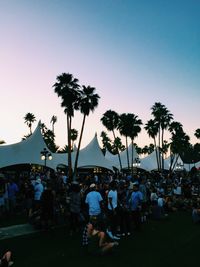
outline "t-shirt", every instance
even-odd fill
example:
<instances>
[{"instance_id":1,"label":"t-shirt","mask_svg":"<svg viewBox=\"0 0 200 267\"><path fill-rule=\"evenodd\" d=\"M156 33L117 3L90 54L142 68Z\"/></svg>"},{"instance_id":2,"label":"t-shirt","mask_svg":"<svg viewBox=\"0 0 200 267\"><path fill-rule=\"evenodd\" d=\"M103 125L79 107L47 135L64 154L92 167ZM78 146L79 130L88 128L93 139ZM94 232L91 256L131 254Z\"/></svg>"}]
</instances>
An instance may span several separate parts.
<instances>
[{"instance_id":1,"label":"t-shirt","mask_svg":"<svg viewBox=\"0 0 200 267\"><path fill-rule=\"evenodd\" d=\"M103 199L100 193L96 191L92 191L88 193L86 197L85 203L89 205L89 215L91 216L95 216L100 214L101 212L101 210L100 203Z\"/></svg>"},{"instance_id":2,"label":"t-shirt","mask_svg":"<svg viewBox=\"0 0 200 267\"><path fill-rule=\"evenodd\" d=\"M16 186L18 185L14 183L10 183L9 185L8 183L8 195L9 199L12 199L16 197L16 194L19 190L18 186Z\"/></svg>"},{"instance_id":3,"label":"t-shirt","mask_svg":"<svg viewBox=\"0 0 200 267\"><path fill-rule=\"evenodd\" d=\"M108 194L108 209L111 210L112 210L112 208L109 201L109 198L113 199L112 200L111 199L113 208L114 210L117 206L117 191L115 190L116 191L110 190Z\"/></svg>"},{"instance_id":4,"label":"t-shirt","mask_svg":"<svg viewBox=\"0 0 200 267\"><path fill-rule=\"evenodd\" d=\"M34 196L34 200L40 200L41 198L42 192L43 194L44 189L43 185L40 183L36 183L34 189L34 193L35 191Z\"/></svg>"},{"instance_id":5,"label":"t-shirt","mask_svg":"<svg viewBox=\"0 0 200 267\"><path fill-rule=\"evenodd\" d=\"M143 196L141 192L139 191L135 191L137 192L133 192L131 195L130 203L131 205L131 209L132 211L136 211L139 207L141 204L143 200Z\"/></svg>"},{"instance_id":6,"label":"t-shirt","mask_svg":"<svg viewBox=\"0 0 200 267\"><path fill-rule=\"evenodd\" d=\"M161 197L159 197L157 201L158 202L158 206L161 207L165 206L164 205L164 199Z\"/></svg>"}]
</instances>

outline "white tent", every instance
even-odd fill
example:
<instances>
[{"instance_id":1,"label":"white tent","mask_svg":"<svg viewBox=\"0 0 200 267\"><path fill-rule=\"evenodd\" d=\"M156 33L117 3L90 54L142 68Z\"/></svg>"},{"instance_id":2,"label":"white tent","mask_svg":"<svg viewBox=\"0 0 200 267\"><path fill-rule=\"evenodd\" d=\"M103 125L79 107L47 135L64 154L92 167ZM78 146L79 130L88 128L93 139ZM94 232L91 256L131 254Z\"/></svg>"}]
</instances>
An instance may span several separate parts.
<instances>
[{"instance_id":1,"label":"white tent","mask_svg":"<svg viewBox=\"0 0 200 267\"><path fill-rule=\"evenodd\" d=\"M184 167L183 161L182 160L179 155L175 155L174 158L172 165L173 170L176 170L179 166L183 166ZM164 169L168 170L170 169L171 161L172 160L170 155L168 158L164 160Z\"/></svg>"},{"instance_id":2,"label":"white tent","mask_svg":"<svg viewBox=\"0 0 200 267\"><path fill-rule=\"evenodd\" d=\"M21 141L21 142L9 145L1 145L0 148L0 168L18 164L37 164L44 165L44 161L41 160L41 156L40 152L45 148L46 150L50 152L47 147L44 141L42 136L40 126L40 122L37 127L31 136L25 140ZM50 161L47 161L47 166L52 167Z\"/></svg>"},{"instance_id":3,"label":"white tent","mask_svg":"<svg viewBox=\"0 0 200 267\"><path fill-rule=\"evenodd\" d=\"M51 153L44 142L40 127L40 122L37 127L31 136L24 140L18 143L9 145L4 145L0 146L0 168L20 164L35 164L44 165L44 161L41 158L41 151L45 149L52 154L52 160L46 160L46 166L56 170L57 166L61 164L67 166L68 164L68 153ZM100 148L97 139L96 134L92 141L84 148L80 151L79 156L78 167L101 167L106 168L110 170L113 170L111 162L105 158ZM72 164L74 165L76 149L72 154Z\"/></svg>"},{"instance_id":4,"label":"white tent","mask_svg":"<svg viewBox=\"0 0 200 267\"><path fill-rule=\"evenodd\" d=\"M112 162L112 165L119 169L120 169L120 167L118 155L114 155L108 151L106 151L105 158ZM127 153L127 149L126 149L120 153L120 156L122 165L122 169L127 168L128 168ZM129 164L130 168L131 167L132 155L132 145L131 143L128 147ZM136 151L135 146L133 146L133 160L134 162L135 158L138 158L138 153Z\"/></svg>"},{"instance_id":5,"label":"white tent","mask_svg":"<svg viewBox=\"0 0 200 267\"><path fill-rule=\"evenodd\" d=\"M97 136L96 133L94 137L91 141L85 148L81 149L79 155L78 166L79 168L84 167L102 167L108 169L113 170L112 165L112 163L107 159L105 157L102 152L97 139ZM75 151L72 155L73 162L75 161L75 157L76 153Z\"/></svg>"},{"instance_id":6,"label":"white tent","mask_svg":"<svg viewBox=\"0 0 200 267\"><path fill-rule=\"evenodd\" d=\"M156 150L153 151L153 152L144 158L140 159L141 163L140 164L140 168L146 170L146 171L150 171L158 169L157 163Z\"/></svg>"}]
</instances>

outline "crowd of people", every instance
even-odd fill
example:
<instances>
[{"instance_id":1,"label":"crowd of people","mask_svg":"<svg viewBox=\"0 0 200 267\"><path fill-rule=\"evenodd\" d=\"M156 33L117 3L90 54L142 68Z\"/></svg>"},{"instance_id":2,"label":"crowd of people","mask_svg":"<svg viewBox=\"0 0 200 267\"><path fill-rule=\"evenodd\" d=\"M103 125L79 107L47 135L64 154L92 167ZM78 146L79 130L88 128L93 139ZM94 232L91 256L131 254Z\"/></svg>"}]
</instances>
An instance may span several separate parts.
<instances>
[{"instance_id":1,"label":"crowd of people","mask_svg":"<svg viewBox=\"0 0 200 267\"><path fill-rule=\"evenodd\" d=\"M147 173L136 173L133 177L129 174L112 174L114 173L80 175L76 181L69 181L65 172L47 172L32 172L28 175L21 175L19 179L5 174L0 180L0 217L5 218L12 215L19 214L24 214L29 222L38 228L45 229L50 229L58 224L66 224L70 235L72 235L79 232L83 234L82 245L88 248L88 252L102 254L112 250L119 244L120 238L133 235L135 231L141 231L143 225L148 219L158 220L162 220L166 218L170 212L174 212L178 210L186 210L191 211L194 223L200 222L200 201L199 197L200 189L200 183L198 172L190 173L178 172L162 174L157 172Z\"/></svg>"}]
</instances>

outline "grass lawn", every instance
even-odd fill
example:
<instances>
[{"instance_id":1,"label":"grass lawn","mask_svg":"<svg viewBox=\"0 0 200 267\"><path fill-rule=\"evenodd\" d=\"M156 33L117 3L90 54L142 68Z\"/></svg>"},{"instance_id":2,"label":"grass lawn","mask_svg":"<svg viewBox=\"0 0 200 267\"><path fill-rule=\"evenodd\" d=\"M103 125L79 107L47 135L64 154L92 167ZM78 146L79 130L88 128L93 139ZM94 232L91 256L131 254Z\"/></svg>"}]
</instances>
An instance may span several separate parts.
<instances>
[{"instance_id":1,"label":"grass lawn","mask_svg":"<svg viewBox=\"0 0 200 267\"><path fill-rule=\"evenodd\" d=\"M15 264L16 267L34 267L76 266L84 266L88 267L105 266L123 266L127 267L131 266L144 267L150 266L155 267L175 267L183 266L187 267L194 266L198 266L199 262L200 232L200 225L194 225L191 221L191 214L184 212L172 213L167 220L162 222L149 222L144 225L141 233L137 233L133 236L121 239L120 245L113 254L102 257L95 257L84 254L80 246L80 236L78 235L71 237L68 234L66 228L57 229L51 232L43 232L32 235L10 239L1 241L1 251L4 249L11 249L13 252Z\"/></svg>"}]
</instances>

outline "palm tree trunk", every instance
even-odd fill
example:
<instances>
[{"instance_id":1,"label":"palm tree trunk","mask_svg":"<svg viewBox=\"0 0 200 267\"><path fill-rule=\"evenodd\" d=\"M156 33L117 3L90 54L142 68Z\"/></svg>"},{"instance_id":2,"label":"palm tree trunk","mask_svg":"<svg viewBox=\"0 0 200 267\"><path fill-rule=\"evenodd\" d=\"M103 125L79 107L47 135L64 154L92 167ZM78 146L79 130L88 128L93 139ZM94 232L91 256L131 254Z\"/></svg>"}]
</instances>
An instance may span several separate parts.
<instances>
[{"instance_id":1,"label":"palm tree trunk","mask_svg":"<svg viewBox=\"0 0 200 267\"><path fill-rule=\"evenodd\" d=\"M171 144L170 146L170 164L169 171L170 175L172 171L172 166L174 158L173 160L172 157Z\"/></svg>"},{"instance_id":2,"label":"palm tree trunk","mask_svg":"<svg viewBox=\"0 0 200 267\"><path fill-rule=\"evenodd\" d=\"M67 117L67 124L68 140L68 178L70 182L72 179L72 166L71 151L71 137L70 139L71 133L71 118L68 114Z\"/></svg>"},{"instance_id":3,"label":"palm tree trunk","mask_svg":"<svg viewBox=\"0 0 200 267\"><path fill-rule=\"evenodd\" d=\"M174 161L172 168L172 172L173 172L178 160L179 156L179 154L177 154Z\"/></svg>"},{"instance_id":4,"label":"palm tree trunk","mask_svg":"<svg viewBox=\"0 0 200 267\"><path fill-rule=\"evenodd\" d=\"M156 155L156 157L158 169L159 171L159 163L158 154L156 142L156 138L154 136L153 141L154 139L154 144Z\"/></svg>"},{"instance_id":5,"label":"palm tree trunk","mask_svg":"<svg viewBox=\"0 0 200 267\"><path fill-rule=\"evenodd\" d=\"M132 144L131 149L132 147L131 154L131 175L133 180L133 139L131 139L131 146ZM136 168L137 168L137 167L136 166Z\"/></svg>"},{"instance_id":6,"label":"palm tree trunk","mask_svg":"<svg viewBox=\"0 0 200 267\"><path fill-rule=\"evenodd\" d=\"M128 146L128 139L126 135L126 146L127 158L127 162L128 170L130 170L130 164L129 159Z\"/></svg>"},{"instance_id":7,"label":"palm tree trunk","mask_svg":"<svg viewBox=\"0 0 200 267\"><path fill-rule=\"evenodd\" d=\"M117 148L118 157L120 166L120 171L122 171L122 166L121 159L118 147ZM114 130L112 131L113 133L114 141L116 137L115 138L115 134Z\"/></svg>"},{"instance_id":8,"label":"palm tree trunk","mask_svg":"<svg viewBox=\"0 0 200 267\"><path fill-rule=\"evenodd\" d=\"M162 143L162 150L161 157L162 155L161 161L162 165L161 163L161 169L163 172L164 166L164 161L163 150L163 146L164 142L163 144L164 140L164 129L162 129L161 141Z\"/></svg>"},{"instance_id":9,"label":"palm tree trunk","mask_svg":"<svg viewBox=\"0 0 200 267\"><path fill-rule=\"evenodd\" d=\"M158 139L158 171L162 170L161 169L161 160L160 147L160 142L161 144L160 139L160 128L159 126Z\"/></svg>"},{"instance_id":10,"label":"palm tree trunk","mask_svg":"<svg viewBox=\"0 0 200 267\"><path fill-rule=\"evenodd\" d=\"M74 166L73 179L74 180L76 180L77 171L78 161L80 149L82 138L84 128L85 124L86 115L84 115L82 125L79 139L78 146L76 154L75 162Z\"/></svg>"}]
</instances>

